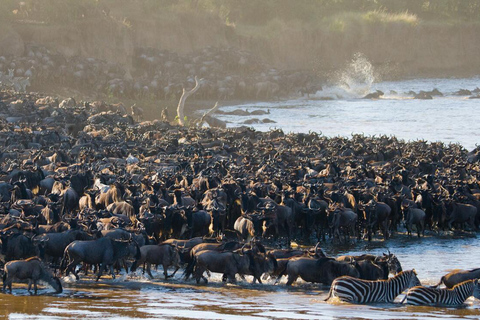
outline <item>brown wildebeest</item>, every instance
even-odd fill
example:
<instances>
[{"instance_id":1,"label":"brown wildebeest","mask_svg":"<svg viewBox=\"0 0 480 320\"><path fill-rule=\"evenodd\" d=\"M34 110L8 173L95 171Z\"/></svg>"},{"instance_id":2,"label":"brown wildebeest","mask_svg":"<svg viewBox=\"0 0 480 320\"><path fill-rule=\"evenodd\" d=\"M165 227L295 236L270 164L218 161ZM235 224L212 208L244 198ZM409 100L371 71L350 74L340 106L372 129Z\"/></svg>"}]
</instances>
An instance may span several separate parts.
<instances>
[{"instance_id":1,"label":"brown wildebeest","mask_svg":"<svg viewBox=\"0 0 480 320\"><path fill-rule=\"evenodd\" d=\"M443 283L449 289L462 282L473 279L477 279L480 278L480 268L475 268L477 269L467 270L459 270L461 269L454 270L450 272L443 276L438 284L432 287L437 287Z\"/></svg>"}]
</instances>

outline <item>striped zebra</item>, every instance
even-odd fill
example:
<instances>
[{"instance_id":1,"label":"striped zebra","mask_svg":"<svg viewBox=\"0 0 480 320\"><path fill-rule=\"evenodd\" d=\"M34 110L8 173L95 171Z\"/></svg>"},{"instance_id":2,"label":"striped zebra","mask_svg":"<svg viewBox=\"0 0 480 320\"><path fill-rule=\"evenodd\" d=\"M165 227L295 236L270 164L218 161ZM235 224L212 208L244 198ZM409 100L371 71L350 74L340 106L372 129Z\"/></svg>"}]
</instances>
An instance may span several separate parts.
<instances>
[{"instance_id":1,"label":"striped zebra","mask_svg":"<svg viewBox=\"0 0 480 320\"><path fill-rule=\"evenodd\" d=\"M337 297L344 302L357 303L393 302L396 297L405 290L420 284L415 270L406 270L408 271L401 272L395 276L386 280L381 280L371 281L359 279L347 276L340 277L334 280L330 289L329 295L326 301L333 297Z\"/></svg>"},{"instance_id":2,"label":"striped zebra","mask_svg":"<svg viewBox=\"0 0 480 320\"><path fill-rule=\"evenodd\" d=\"M468 297L473 296L478 299L480 299L480 290L479 279L468 280L456 285L450 289L441 289L430 287L417 286L412 288L408 291L406 296L407 304L416 305L434 305L455 306L462 305Z\"/></svg>"}]
</instances>

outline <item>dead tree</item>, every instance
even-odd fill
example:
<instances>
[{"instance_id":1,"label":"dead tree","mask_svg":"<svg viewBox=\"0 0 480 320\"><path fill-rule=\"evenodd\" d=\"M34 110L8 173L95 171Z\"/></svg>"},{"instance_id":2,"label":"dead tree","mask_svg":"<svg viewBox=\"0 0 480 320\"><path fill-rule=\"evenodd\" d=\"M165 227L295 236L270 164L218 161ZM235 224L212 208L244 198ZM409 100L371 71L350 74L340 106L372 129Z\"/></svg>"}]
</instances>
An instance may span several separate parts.
<instances>
[{"instance_id":1,"label":"dead tree","mask_svg":"<svg viewBox=\"0 0 480 320\"><path fill-rule=\"evenodd\" d=\"M177 111L178 123L183 126L184 124L184 108L185 102L188 97L196 92L200 87L201 83L203 79L198 80L196 76L195 79L195 87L192 89L188 91L184 88L183 87L183 92L178 104Z\"/></svg>"},{"instance_id":2,"label":"dead tree","mask_svg":"<svg viewBox=\"0 0 480 320\"><path fill-rule=\"evenodd\" d=\"M206 118L208 117L215 112L218 108L218 101L217 101L214 106L214 107L204 113L202 117L199 119L195 120L195 124L197 127L201 127L202 126L205 121L206 123Z\"/></svg>"}]
</instances>

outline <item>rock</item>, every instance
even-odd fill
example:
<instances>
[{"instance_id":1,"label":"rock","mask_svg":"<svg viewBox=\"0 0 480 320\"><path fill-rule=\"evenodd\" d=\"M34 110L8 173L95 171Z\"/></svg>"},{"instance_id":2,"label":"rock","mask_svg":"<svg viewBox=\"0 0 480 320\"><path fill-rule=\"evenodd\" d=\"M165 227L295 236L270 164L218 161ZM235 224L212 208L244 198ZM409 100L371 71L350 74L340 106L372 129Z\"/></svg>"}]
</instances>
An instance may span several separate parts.
<instances>
[{"instance_id":1,"label":"rock","mask_svg":"<svg viewBox=\"0 0 480 320\"><path fill-rule=\"evenodd\" d=\"M254 119L249 119L244 121L242 124L258 124L262 122L257 118L252 118Z\"/></svg>"},{"instance_id":2,"label":"rock","mask_svg":"<svg viewBox=\"0 0 480 320\"><path fill-rule=\"evenodd\" d=\"M462 89L458 90L456 93L455 91L455 95L466 96L466 95L470 95L473 93L469 90L465 89Z\"/></svg>"},{"instance_id":3,"label":"rock","mask_svg":"<svg viewBox=\"0 0 480 320\"><path fill-rule=\"evenodd\" d=\"M363 99L377 99L385 94L383 93L385 92L383 92L379 90L375 91L377 92L370 93L363 97Z\"/></svg>"},{"instance_id":4,"label":"rock","mask_svg":"<svg viewBox=\"0 0 480 320\"><path fill-rule=\"evenodd\" d=\"M270 119L266 118L261 121L264 123L275 123L277 122Z\"/></svg>"},{"instance_id":5,"label":"rock","mask_svg":"<svg viewBox=\"0 0 480 320\"><path fill-rule=\"evenodd\" d=\"M427 100L428 99L433 99L432 95L429 92L421 91L419 93L414 95L414 98L417 99Z\"/></svg>"},{"instance_id":6,"label":"rock","mask_svg":"<svg viewBox=\"0 0 480 320\"><path fill-rule=\"evenodd\" d=\"M251 112L250 111L250 115L261 115L270 114L270 112L269 111L259 110L255 110Z\"/></svg>"}]
</instances>

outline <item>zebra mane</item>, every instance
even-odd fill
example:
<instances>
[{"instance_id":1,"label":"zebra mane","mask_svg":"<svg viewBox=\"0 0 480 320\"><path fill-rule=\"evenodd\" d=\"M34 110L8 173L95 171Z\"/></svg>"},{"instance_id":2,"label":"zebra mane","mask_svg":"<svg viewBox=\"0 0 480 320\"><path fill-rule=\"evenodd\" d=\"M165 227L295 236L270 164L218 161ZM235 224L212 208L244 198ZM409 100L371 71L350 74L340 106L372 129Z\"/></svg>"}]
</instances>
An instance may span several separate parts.
<instances>
[{"instance_id":1,"label":"zebra mane","mask_svg":"<svg viewBox=\"0 0 480 320\"><path fill-rule=\"evenodd\" d=\"M413 270L408 270L402 271L395 275L395 276L383 281L393 281L391 280L396 279L400 277L405 274L410 274L417 275L417 271L416 273L415 269L411 269Z\"/></svg>"},{"instance_id":2,"label":"zebra mane","mask_svg":"<svg viewBox=\"0 0 480 320\"><path fill-rule=\"evenodd\" d=\"M478 279L469 279L471 280L467 280L462 282L455 285L450 289L448 290L454 290L458 287L466 285L468 283L472 283L476 281L478 281Z\"/></svg>"}]
</instances>

